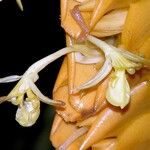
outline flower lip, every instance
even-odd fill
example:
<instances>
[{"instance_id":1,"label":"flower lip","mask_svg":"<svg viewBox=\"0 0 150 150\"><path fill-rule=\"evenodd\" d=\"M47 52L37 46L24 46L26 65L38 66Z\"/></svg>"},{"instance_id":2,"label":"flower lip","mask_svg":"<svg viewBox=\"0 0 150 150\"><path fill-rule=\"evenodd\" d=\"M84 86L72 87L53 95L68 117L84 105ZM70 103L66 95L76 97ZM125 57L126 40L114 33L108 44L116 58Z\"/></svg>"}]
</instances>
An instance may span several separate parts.
<instances>
[{"instance_id":1,"label":"flower lip","mask_svg":"<svg viewBox=\"0 0 150 150\"><path fill-rule=\"evenodd\" d=\"M32 102L27 102L25 101L23 105L20 105L20 107L18 107L16 114L16 121L21 125L25 127L27 127L31 126L35 123L39 116L40 112L40 105L36 108L34 108Z\"/></svg>"},{"instance_id":2,"label":"flower lip","mask_svg":"<svg viewBox=\"0 0 150 150\"><path fill-rule=\"evenodd\" d=\"M106 98L108 102L115 106L120 106L122 110L129 102L130 98L130 87L127 81L125 74L125 70L118 70L113 73L113 77L110 79L107 91L106 92Z\"/></svg>"}]
</instances>

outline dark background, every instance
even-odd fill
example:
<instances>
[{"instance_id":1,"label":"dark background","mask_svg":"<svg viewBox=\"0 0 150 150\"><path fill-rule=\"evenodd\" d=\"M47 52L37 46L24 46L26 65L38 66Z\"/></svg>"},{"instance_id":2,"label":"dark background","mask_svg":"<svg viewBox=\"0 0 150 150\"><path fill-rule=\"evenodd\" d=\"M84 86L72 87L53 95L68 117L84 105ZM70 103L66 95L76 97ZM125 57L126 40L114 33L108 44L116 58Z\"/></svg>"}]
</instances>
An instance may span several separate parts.
<instances>
[{"instance_id":1,"label":"dark background","mask_svg":"<svg viewBox=\"0 0 150 150\"><path fill-rule=\"evenodd\" d=\"M52 53L65 46L64 32L60 25L60 11L59 0L21 0L24 6L24 10L22 13L19 9L15 1L16 0L3 0L0 4L0 77L16 74L20 75L24 73L27 68L33 63L38 60ZM52 122L54 115L54 108L41 103L41 113L39 118L37 122L34 126L27 128L21 127L15 120L15 115L17 107L9 103L4 103L0 105L0 150L52 150L52 148L49 139L49 135ZM57 61L51 64L40 73L40 79L37 83L37 85L46 96L52 97L52 91L55 81L58 72L62 61L62 58ZM7 95L16 83L10 83L8 84L0 84L0 96Z\"/></svg>"}]
</instances>

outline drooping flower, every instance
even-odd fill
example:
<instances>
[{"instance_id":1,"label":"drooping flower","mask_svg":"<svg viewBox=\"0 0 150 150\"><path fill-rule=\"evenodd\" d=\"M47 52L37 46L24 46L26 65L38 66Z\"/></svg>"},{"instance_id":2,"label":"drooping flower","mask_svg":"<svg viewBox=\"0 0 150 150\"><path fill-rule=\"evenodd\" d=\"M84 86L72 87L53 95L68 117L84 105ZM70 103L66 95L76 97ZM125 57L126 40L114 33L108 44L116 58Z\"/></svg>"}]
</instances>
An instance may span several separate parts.
<instances>
[{"instance_id":1,"label":"drooping flower","mask_svg":"<svg viewBox=\"0 0 150 150\"><path fill-rule=\"evenodd\" d=\"M28 68L26 72L21 76L19 76L15 75L3 78L0 78L0 83L6 83L15 81L20 80L10 93L6 96L0 98L0 102L9 101L14 105L18 105L18 109L16 115L16 120L23 126L30 126L34 124L38 118L40 111L40 101L41 101L47 104L59 107L64 107L65 103L60 100L53 100L42 94L38 88L35 84L35 83L39 78L38 73L43 69L49 64L65 54L72 52L76 52L77 53L79 52L86 56L88 56L90 60L91 58L89 57L93 57L97 56L96 62L99 59L97 55L99 55L96 53L95 55L95 51L90 51L85 46L82 50L76 47L78 47L77 45L73 47L67 47L60 50L36 62ZM76 60L81 61L77 56Z\"/></svg>"},{"instance_id":2,"label":"drooping flower","mask_svg":"<svg viewBox=\"0 0 150 150\"><path fill-rule=\"evenodd\" d=\"M120 49L108 44L105 42L92 36L88 36L87 39L89 41L98 47L104 52L105 58L106 59L104 64L101 69L97 74L97 75L90 80L85 83L74 89L75 92L77 92L81 90L89 88L96 85L102 81L112 70L113 68L115 72L114 71L113 76L110 80L110 82L108 86L107 94L106 95L106 99L112 104L116 106L121 106L119 107L123 108L129 103L130 95L130 89L129 84L126 78L126 70L129 74L133 74L138 70L146 65L150 65L150 60L145 59L128 51L127 51Z\"/></svg>"}]
</instances>

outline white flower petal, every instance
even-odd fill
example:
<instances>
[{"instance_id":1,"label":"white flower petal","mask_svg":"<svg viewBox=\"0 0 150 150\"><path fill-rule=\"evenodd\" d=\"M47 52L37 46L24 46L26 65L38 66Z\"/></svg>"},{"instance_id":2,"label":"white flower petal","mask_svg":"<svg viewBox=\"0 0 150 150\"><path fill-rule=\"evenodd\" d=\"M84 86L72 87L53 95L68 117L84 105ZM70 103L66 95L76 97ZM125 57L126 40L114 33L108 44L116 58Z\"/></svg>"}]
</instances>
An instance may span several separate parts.
<instances>
[{"instance_id":1,"label":"white flower petal","mask_svg":"<svg viewBox=\"0 0 150 150\"><path fill-rule=\"evenodd\" d=\"M9 76L2 78L0 78L0 83L6 83L18 81L20 79L21 79L22 76L16 75L11 75L13 76Z\"/></svg>"},{"instance_id":2,"label":"white flower petal","mask_svg":"<svg viewBox=\"0 0 150 150\"><path fill-rule=\"evenodd\" d=\"M78 91L92 87L99 83L101 81L111 72L112 68L111 62L110 59L106 59L106 60L100 71L97 73L95 77L94 77L90 80L80 86L73 90L73 93L77 93Z\"/></svg>"},{"instance_id":3,"label":"white flower petal","mask_svg":"<svg viewBox=\"0 0 150 150\"><path fill-rule=\"evenodd\" d=\"M128 69L133 68L137 69L135 68L140 68L141 66L141 64L135 63L134 62L127 59L121 54L115 51L114 50L111 54L110 52L110 57L112 61L112 65L114 68L123 69L127 70Z\"/></svg>"},{"instance_id":4,"label":"white flower petal","mask_svg":"<svg viewBox=\"0 0 150 150\"><path fill-rule=\"evenodd\" d=\"M85 49L81 50L83 49L78 49L71 47L67 47L65 48L64 48L54 53L47 56L40 60L36 62L28 68L28 69L25 73L25 75L31 74L33 72L38 73L43 69L49 64L59 58L69 53L74 52L79 52L83 54L84 55L88 54L88 51L84 50Z\"/></svg>"},{"instance_id":5,"label":"white flower petal","mask_svg":"<svg viewBox=\"0 0 150 150\"><path fill-rule=\"evenodd\" d=\"M105 56L109 55L112 51L112 47L110 45L103 41L92 36L88 36L87 38L90 42L94 44L102 50L105 54Z\"/></svg>"},{"instance_id":6,"label":"white flower petal","mask_svg":"<svg viewBox=\"0 0 150 150\"><path fill-rule=\"evenodd\" d=\"M62 101L56 100L52 100L42 94L35 84L30 80L28 82L31 89L36 96L43 102L50 105L59 106L61 107L65 105Z\"/></svg>"},{"instance_id":7,"label":"white flower petal","mask_svg":"<svg viewBox=\"0 0 150 150\"><path fill-rule=\"evenodd\" d=\"M149 64L150 66L150 60L146 59L142 57L132 53L128 51L125 51L125 50L113 47L114 49L120 53L125 57L131 61L138 62L136 63Z\"/></svg>"},{"instance_id":8,"label":"white flower petal","mask_svg":"<svg viewBox=\"0 0 150 150\"><path fill-rule=\"evenodd\" d=\"M95 52L95 56L91 57L93 56L89 57L85 56L79 52L75 52L75 60L77 63L86 64L94 64L98 63L103 60L102 56L101 58L98 52L96 50Z\"/></svg>"}]
</instances>

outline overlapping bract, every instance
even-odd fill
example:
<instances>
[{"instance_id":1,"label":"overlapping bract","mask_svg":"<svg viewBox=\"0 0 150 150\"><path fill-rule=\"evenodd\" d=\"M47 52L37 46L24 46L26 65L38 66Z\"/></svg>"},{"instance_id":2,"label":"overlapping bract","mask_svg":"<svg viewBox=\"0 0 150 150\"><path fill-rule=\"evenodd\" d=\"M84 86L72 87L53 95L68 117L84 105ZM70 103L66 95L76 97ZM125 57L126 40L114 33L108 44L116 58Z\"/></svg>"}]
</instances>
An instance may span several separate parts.
<instances>
[{"instance_id":1,"label":"overlapping bract","mask_svg":"<svg viewBox=\"0 0 150 150\"><path fill-rule=\"evenodd\" d=\"M77 39L82 31L76 21L70 19L71 17L69 10L73 9L74 5L79 5L79 8L86 24L89 28L89 34L92 35L95 27L105 16L111 14L111 12L119 9L123 7L127 7L127 16L124 24L118 35L113 36L113 44L116 46L110 48L114 49L113 57L106 59L103 55L103 60L97 65L86 65L75 63L74 54L69 54L63 64L54 89L54 98L63 97L65 102L67 103L67 108L63 110L57 110L58 116L57 114L53 126L51 136L51 141L56 148L62 148L64 142L68 141L78 127L88 127L88 131L70 143L66 149L77 149L84 150L90 148L94 150L100 149L123 150L149 149L149 144L150 140L148 132L150 132L150 125L148 120L150 119L150 111L149 94L150 86L149 82L150 78L149 67L149 61L150 57L149 48L150 41L149 39L150 35L149 31L150 27L149 13L150 5L150 0L117 1L113 0L86 0L73 2L61 0L62 16L62 26L69 35L74 38ZM118 97L123 97L125 96L130 97L131 100L129 105L123 109L119 109L119 108L108 104L106 100L107 94L105 96L106 90L111 91L111 96L117 100ZM111 74L98 83L98 81L92 88L94 80L90 80L98 74L98 70L101 70L105 60L112 60L107 64L111 64L113 68ZM61 136L59 131L62 131L69 127L69 131L65 133L62 132L63 136L59 140L57 138ZM103 31L99 29L96 36L100 38ZM84 83L90 83L91 87L85 88ZM127 100L124 104L120 105L122 108L128 103L128 99L124 99ZM104 37L113 35L109 33L102 36ZM76 94L70 93L74 88ZM122 92L128 94L126 95L120 96ZM119 93L115 94L116 88ZM69 25L73 29L74 30L69 29ZM107 37L102 39L107 41ZM66 9L62 9L64 5ZM97 82L99 78L95 78ZM110 29L112 27L110 22ZM70 41L68 45L72 44ZM118 61L111 61L115 59ZM69 19L68 25L66 24Z\"/></svg>"}]
</instances>

